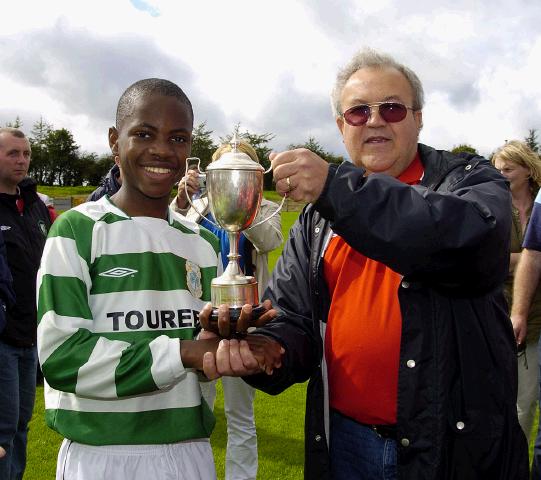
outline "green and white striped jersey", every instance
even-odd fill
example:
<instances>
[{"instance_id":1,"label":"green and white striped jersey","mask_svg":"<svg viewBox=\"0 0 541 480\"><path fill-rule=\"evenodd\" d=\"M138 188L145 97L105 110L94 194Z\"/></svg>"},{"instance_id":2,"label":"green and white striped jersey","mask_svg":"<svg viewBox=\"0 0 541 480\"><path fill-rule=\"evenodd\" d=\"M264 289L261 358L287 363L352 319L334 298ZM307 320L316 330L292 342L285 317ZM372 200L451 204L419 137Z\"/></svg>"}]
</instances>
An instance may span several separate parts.
<instances>
[{"instance_id":1,"label":"green and white striped jersey","mask_svg":"<svg viewBox=\"0 0 541 480\"><path fill-rule=\"evenodd\" d=\"M210 436L215 418L201 397L196 371L182 367L179 339L192 339L198 312L210 298L210 283L217 273L219 247L217 238L206 230L169 210L169 220L146 217L129 217L104 197L98 201L83 204L62 214L53 225L46 243L38 276L38 352L45 379L46 423L68 439L92 445L169 443Z\"/></svg>"}]
</instances>

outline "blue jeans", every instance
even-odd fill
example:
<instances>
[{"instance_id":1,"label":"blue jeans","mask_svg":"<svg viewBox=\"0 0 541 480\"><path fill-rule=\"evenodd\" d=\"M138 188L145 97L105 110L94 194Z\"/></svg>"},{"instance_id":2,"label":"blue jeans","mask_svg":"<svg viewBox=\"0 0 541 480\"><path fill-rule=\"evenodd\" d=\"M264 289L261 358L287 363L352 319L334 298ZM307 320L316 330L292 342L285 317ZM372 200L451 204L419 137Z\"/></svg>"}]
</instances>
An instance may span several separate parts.
<instances>
[{"instance_id":1,"label":"blue jeans","mask_svg":"<svg viewBox=\"0 0 541 480\"><path fill-rule=\"evenodd\" d=\"M383 438L369 428L331 410L330 417L330 445L331 479L336 480L397 480L397 448L395 439Z\"/></svg>"},{"instance_id":2,"label":"blue jeans","mask_svg":"<svg viewBox=\"0 0 541 480\"><path fill-rule=\"evenodd\" d=\"M0 461L0 480L17 480L22 479L26 463L26 451L28 424L31 418L35 399L37 359L36 347L15 347L7 344L0 340L0 445L6 450L6 454Z\"/></svg>"}]
</instances>

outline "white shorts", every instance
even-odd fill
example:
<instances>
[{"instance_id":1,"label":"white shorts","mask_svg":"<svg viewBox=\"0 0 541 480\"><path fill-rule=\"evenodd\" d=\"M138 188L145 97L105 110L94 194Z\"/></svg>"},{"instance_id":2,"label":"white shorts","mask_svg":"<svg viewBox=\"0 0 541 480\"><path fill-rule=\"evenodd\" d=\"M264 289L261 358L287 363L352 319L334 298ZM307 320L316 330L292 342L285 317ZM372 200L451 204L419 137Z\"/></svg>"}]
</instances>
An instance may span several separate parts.
<instances>
[{"instance_id":1,"label":"white shorts","mask_svg":"<svg viewBox=\"0 0 541 480\"><path fill-rule=\"evenodd\" d=\"M81 444L65 439L62 444L58 456L56 480L216 480L216 475L213 456L209 440L202 439L171 444L149 445L129 445L95 446Z\"/></svg>"}]
</instances>

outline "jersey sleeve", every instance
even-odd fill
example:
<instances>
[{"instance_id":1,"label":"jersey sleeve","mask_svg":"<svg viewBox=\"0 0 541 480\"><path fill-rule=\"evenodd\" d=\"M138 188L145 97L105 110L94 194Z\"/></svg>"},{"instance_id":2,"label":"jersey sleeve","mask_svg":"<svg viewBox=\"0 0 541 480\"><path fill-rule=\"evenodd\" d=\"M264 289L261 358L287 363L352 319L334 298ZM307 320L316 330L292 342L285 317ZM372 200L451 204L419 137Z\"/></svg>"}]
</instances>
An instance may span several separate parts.
<instances>
[{"instance_id":1,"label":"jersey sleeve","mask_svg":"<svg viewBox=\"0 0 541 480\"><path fill-rule=\"evenodd\" d=\"M91 398L110 399L142 394L170 387L179 381L186 374L180 358L180 339L166 336L122 338L110 332L96 331L90 300L90 291L92 286L91 263L94 221L77 211L64 212L54 223L46 243L37 279L38 293L38 352L44 376L48 384L55 389Z\"/></svg>"}]
</instances>

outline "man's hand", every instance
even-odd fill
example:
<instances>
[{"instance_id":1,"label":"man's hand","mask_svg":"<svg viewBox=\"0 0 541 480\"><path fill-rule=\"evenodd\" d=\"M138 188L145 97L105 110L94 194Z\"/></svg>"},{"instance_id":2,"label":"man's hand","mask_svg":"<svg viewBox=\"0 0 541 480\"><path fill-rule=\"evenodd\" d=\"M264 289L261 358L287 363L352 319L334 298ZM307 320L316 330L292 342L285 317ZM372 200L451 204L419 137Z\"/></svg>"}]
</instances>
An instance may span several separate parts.
<instances>
[{"instance_id":1,"label":"man's hand","mask_svg":"<svg viewBox=\"0 0 541 480\"><path fill-rule=\"evenodd\" d=\"M177 207L180 209L184 209L188 208L189 204L188 198L186 195L186 188L190 197L199 190L199 181L198 179L199 175L197 171L192 169L187 171L185 176L181 179L178 185L178 191L176 199Z\"/></svg>"},{"instance_id":2,"label":"man's hand","mask_svg":"<svg viewBox=\"0 0 541 480\"><path fill-rule=\"evenodd\" d=\"M2 447L0 447L0 459L4 457L6 454L6 452L4 448Z\"/></svg>"},{"instance_id":3,"label":"man's hand","mask_svg":"<svg viewBox=\"0 0 541 480\"><path fill-rule=\"evenodd\" d=\"M210 352L205 353L203 360L203 370L206 376L210 379L214 379L224 375L229 376L245 376L265 372L269 375L273 374L274 368L281 368L281 358L285 351L283 347L277 342L266 336L254 334L248 334L244 340L221 340L216 353Z\"/></svg>"},{"instance_id":4,"label":"man's hand","mask_svg":"<svg viewBox=\"0 0 541 480\"><path fill-rule=\"evenodd\" d=\"M527 333L527 317L519 315L511 315L511 320L517 345L521 345L525 341Z\"/></svg>"},{"instance_id":5,"label":"man's hand","mask_svg":"<svg viewBox=\"0 0 541 480\"><path fill-rule=\"evenodd\" d=\"M206 304L199 314L199 320L201 325L204 330L208 330L216 333L223 338L229 338L233 332L242 334L246 333L249 327L257 327L262 326L274 318L277 314L276 310L272 309L272 305L270 300L265 300L262 305L266 310L262 315L255 319L252 318L252 306L247 304L242 307L240 315L235 327L234 331L232 331L229 315L229 305L220 305L218 308L218 319L217 324L211 324L212 305L210 303Z\"/></svg>"},{"instance_id":6,"label":"man's hand","mask_svg":"<svg viewBox=\"0 0 541 480\"><path fill-rule=\"evenodd\" d=\"M311 151L306 149L297 149L277 153L273 152L268 156L271 161L276 190L282 196L286 195L294 201L314 203L322 193L328 173L329 165L326 161Z\"/></svg>"}]
</instances>

